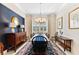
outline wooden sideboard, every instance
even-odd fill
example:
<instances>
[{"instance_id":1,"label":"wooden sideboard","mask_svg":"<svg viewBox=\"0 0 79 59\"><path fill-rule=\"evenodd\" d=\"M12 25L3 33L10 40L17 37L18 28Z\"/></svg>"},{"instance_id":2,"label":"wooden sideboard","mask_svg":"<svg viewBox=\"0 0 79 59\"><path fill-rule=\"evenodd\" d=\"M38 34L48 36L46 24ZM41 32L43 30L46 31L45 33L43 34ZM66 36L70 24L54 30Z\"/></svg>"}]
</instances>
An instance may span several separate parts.
<instances>
[{"instance_id":1,"label":"wooden sideboard","mask_svg":"<svg viewBox=\"0 0 79 59\"><path fill-rule=\"evenodd\" d=\"M2 42L0 42L0 52L2 56L3 54L4 46Z\"/></svg>"},{"instance_id":2,"label":"wooden sideboard","mask_svg":"<svg viewBox=\"0 0 79 59\"><path fill-rule=\"evenodd\" d=\"M66 37L60 36L56 36L55 38L55 42L59 42L57 43L64 48L64 51L67 50L71 52L71 47L72 39L70 39Z\"/></svg>"},{"instance_id":3,"label":"wooden sideboard","mask_svg":"<svg viewBox=\"0 0 79 59\"><path fill-rule=\"evenodd\" d=\"M16 52L16 49L17 45L21 43L26 41L26 32L20 32L18 33L8 33L7 36L8 44L12 47L13 47Z\"/></svg>"}]
</instances>

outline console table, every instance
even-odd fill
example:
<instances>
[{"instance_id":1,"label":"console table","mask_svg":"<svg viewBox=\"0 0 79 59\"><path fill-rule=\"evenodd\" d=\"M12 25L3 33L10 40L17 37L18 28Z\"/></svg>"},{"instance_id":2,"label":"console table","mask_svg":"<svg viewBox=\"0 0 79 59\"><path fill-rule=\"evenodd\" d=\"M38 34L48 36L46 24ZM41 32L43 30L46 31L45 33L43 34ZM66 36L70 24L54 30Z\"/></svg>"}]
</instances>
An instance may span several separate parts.
<instances>
[{"instance_id":1,"label":"console table","mask_svg":"<svg viewBox=\"0 0 79 59\"><path fill-rule=\"evenodd\" d=\"M56 38L55 42L58 42L60 46L62 46L64 49L64 51L67 50L71 52L71 47L72 39L70 39L66 37L60 36L56 36Z\"/></svg>"}]
</instances>

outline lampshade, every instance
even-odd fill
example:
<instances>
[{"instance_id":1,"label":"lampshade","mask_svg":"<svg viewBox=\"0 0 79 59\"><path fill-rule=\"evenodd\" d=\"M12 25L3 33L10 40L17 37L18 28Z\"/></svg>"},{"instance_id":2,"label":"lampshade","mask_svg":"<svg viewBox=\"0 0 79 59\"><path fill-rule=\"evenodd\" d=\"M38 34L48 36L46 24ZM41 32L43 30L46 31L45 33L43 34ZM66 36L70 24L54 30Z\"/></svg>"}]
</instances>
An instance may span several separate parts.
<instances>
[{"instance_id":1,"label":"lampshade","mask_svg":"<svg viewBox=\"0 0 79 59\"><path fill-rule=\"evenodd\" d=\"M24 25L21 25L21 28L24 28Z\"/></svg>"},{"instance_id":2,"label":"lampshade","mask_svg":"<svg viewBox=\"0 0 79 59\"><path fill-rule=\"evenodd\" d=\"M15 23L10 23L10 27L16 27Z\"/></svg>"}]
</instances>

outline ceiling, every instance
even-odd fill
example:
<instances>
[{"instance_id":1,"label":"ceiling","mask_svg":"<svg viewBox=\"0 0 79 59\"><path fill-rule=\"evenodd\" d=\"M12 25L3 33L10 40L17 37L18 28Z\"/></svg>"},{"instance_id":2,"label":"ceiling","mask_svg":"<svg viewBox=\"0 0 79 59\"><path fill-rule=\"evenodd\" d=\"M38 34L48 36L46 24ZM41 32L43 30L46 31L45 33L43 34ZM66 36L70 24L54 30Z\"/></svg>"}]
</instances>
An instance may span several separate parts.
<instances>
[{"instance_id":1,"label":"ceiling","mask_svg":"<svg viewBox=\"0 0 79 59\"><path fill-rule=\"evenodd\" d=\"M63 7L65 7L63 6L67 4L61 3L40 3L42 4L38 3L17 3L16 6L26 14L41 14L39 13L44 14L48 15L46 14L56 13Z\"/></svg>"}]
</instances>

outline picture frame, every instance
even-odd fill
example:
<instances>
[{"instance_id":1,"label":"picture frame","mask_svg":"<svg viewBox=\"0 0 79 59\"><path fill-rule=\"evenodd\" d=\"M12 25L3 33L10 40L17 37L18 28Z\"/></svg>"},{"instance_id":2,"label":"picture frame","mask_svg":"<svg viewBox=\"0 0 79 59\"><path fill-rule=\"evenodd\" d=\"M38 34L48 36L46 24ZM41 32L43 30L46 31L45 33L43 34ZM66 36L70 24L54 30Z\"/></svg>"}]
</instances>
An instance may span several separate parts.
<instances>
[{"instance_id":1,"label":"picture frame","mask_svg":"<svg viewBox=\"0 0 79 59\"><path fill-rule=\"evenodd\" d=\"M76 8L70 12L69 12L68 16L69 20L69 29L79 29L79 7L77 8Z\"/></svg>"},{"instance_id":2,"label":"picture frame","mask_svg":"<svg viewBox=\"0 0 79 59\"><path fill-rule=\"evenodd\" d=\"M58 29L62 29L63 27L63 17L61 17L56 20L58 20L57 24L58 22Z\"/></svg>"}]
</instances>

